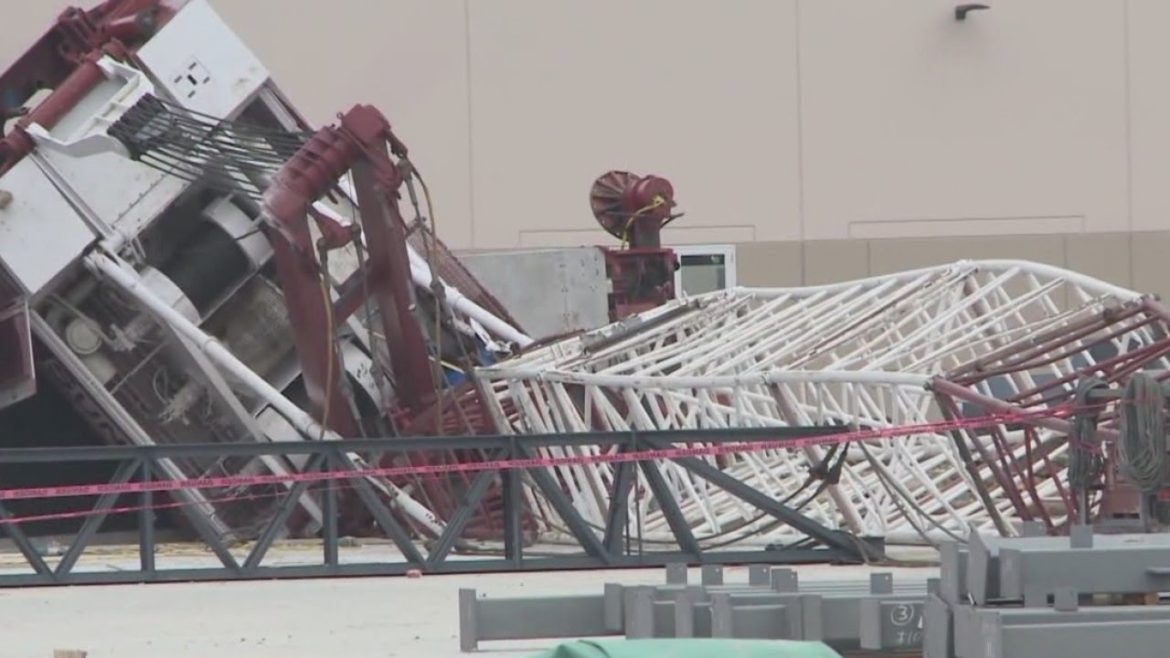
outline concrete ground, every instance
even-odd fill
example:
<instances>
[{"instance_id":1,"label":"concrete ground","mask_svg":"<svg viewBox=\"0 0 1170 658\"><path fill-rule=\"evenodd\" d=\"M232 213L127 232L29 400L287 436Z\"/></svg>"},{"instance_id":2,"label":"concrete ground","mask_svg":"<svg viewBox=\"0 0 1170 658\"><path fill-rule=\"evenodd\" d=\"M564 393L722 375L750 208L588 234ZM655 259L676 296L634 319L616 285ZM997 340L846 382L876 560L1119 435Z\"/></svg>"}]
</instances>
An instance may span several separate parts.
<instances>
[{"instance_id":1,"label":"concrete ground","mask_svg":"<svg viewBox=\"0 0 1170 658\"><path fill-rule=\"evenodd\" d=\"M0 655L4 658L49 658L55 649L88 650L88 658L284 658L308 656L455 658L461 655L458 642L457 590L471 586L489 597L600 593L604 582L635 584L663 582L662 569L560 572L379 578L0 589ZM869 571L882 570L923 578L923 569L814 566L798 567L802 580L864 578ZM555 639L538 641L484 643L476 656L520 658L558 643ZM135 564L129 550L120 555L109 552L87 558L91 568L115 569ZM725 571L726 582L747 581L747 567L732 567ZM305 549L285 548L282 557L290 561Z\"/></svg>"}]
</instances>

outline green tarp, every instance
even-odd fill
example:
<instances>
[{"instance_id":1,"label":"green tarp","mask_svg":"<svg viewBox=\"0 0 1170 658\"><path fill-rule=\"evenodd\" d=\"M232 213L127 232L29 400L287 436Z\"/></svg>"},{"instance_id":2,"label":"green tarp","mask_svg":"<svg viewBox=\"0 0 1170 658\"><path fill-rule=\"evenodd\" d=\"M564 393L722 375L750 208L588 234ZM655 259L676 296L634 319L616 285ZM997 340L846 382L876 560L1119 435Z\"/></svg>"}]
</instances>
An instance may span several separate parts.
<instances>
[{"instance_id":1,"label":"green tarp","mask_svg":"<svg viewBox=\"0 0 1170 658\"><path fill-rule=\"evenodd\" d=\"M566 643L531 658L841 658L839 654L821 642L800 642L776 640L689 639L648 639L644 640L582 640Z\"/></svg>"}]
</instances>

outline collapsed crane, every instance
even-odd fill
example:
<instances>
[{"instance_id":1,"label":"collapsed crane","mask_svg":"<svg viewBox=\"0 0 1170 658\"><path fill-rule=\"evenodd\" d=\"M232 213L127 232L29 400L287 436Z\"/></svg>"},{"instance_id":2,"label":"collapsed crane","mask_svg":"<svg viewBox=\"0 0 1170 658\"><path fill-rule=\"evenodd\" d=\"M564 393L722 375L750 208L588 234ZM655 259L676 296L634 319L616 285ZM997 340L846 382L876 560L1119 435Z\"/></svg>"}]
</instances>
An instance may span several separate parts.
<instances>
[{"instance_id":1,"label":"collapsed crane","mask_svg":"<svg viewBox=\"0 0 1170 658\"><path fill-rule=\"evenodd\" d=\"M502 307L464 270L431 230L417 190L431 198L404 145L378 110L360 104L341 116L337 125L313 131L268 76L267 70L204 1L109 0L88 11L71 9L0 78L5 120L16 119L0 143L0 402L6 406L35 393L37 374L52 379L105 442L131 444L311 440L400 434L487 432L466 398L473 369L532 342ZM266 515L263 498L236 499L231 491L178 491L191 522L222 537L248 539ZM420 534L435 534L455 503L458 480L413 483L378 480L375 485ZM261 460L167 460L159 477L187 479L213 475L294 472L304 465L268 456ZM318 503L306 494L289 531L311 534L321 518ZM415 212L409 223L398 207L405 193ZM369 519L353 518L351 531L360 532ZM448 460L475 459L476 455L451 453Z\"/></svg>"},{"instance_id":2,"label":"collapsed crane","mask_svg":"<svg viewBox=\"0 0 1170 658\"><path fill-rule=\"evenodd\" d=\"M734 290L674 302L675 252L662 244L661 230L676 218L673 186L663 178L613 171L598 178L590 192L591 210L622 248L604 248L612 326L532 349L534 342L446 248L431 229L429 191L405 144L378 109L360 104L314 131L270 79L265 68L203 0L109 0L88 11L72 9L0 78L0 118L12 123L0 141L0 409L37 393L39 377L59 389L104 443L136 445L308 441L387 436L718 431L734 428L922 427L935 419L990 412L1032 413L1078 394L1070 382L1100 374L1108 384L1141 369L1165 369L1169 312L1154 300L1071 272L1025 263L964 263L828 286L767 290ZM806 542L809 533L933 542L978 527L1009 534L1017 521L1039 519L1053 532L1094 505L1118 517L1131 514L1137 494L1115 495L1112 473L1068 448L1069 423L1045 418L1031 428L1004 421L983 429L925 431L863 447L781 449L731 458L710 457L640 474L609 463L617 448L570 446L541 456L577 459L525 490L525 528L555 535L554 511L581 510L575 536L595 545L592 528L620 528L615 519L640 519L636 538L702 548L737 541ZM418 537L441 537L452 514L469 523L463 538L499 538L500 483L453 473L366 478ZM198 533L247 541L277 513L262 489L291 489L291 479L264 486L177 489L180 510ZM154 477L185 481L239 475L287 475L311 469L302 456L209 457L204 453L161 459ZM359 466L438 466L484 460L483 452L454 448L444 454L399 452L398 461L352 451L344 457ZM304 492L285 531L311 536L324 517L318 497ZM763 516L741 502L749 489L757 502L800 501L783 514L811 519L805 530ZM1142 508L1154 516L1164 478L1144 478ZM364 533L374 522L356 505L346 517L346 532ZM1144 470L1165 470L1162 446Z\"/></svg>"}]
</instances>

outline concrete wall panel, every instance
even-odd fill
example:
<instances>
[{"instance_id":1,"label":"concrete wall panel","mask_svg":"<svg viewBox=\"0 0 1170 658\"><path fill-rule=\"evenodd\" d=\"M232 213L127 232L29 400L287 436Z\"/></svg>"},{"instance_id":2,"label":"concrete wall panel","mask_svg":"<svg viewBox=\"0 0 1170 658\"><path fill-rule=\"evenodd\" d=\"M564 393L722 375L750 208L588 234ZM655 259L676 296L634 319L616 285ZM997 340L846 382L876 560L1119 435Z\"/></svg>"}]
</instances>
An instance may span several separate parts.
<instances>
[{"instance_id":1,"label":"concrete wall panel","mask_svg":"<svg viewBox=\"0 0 1170 658\"><path fill-rule=\"evenodd\" d=\"M1132 235L1132 288L1139 291L1157 294L1163 300L1170 300L1170 233L1162 232L1160 233L1136 233Z\"/></svg>"},{"instance_id":2,"label":"concrete wall panel","mask_svg":"<svg viewBox=\"0 0 1170 658\"><path fill-rule=\"evenodd\" d=\"M802 244L798 242L780 242L774 243L750 242L736 245L736 277L738 285L752 287L797 286L802 285L804 264Z\"/></svg>"},{"instance_id":3,"label":"concrete wall panel","mask_svg":"<svg viewBox=\"0 0 1170 658\"><path fill-rule=\"evenodd\" d=\"M1058 236L1023 236L1006 238L913 238L869 241L870 273L876 275L947 263L965 259L1013 259L1028 260L1060 266L1065 262L1063 240Z\"/></svg>"},{"instance_id":4,"label":"concrete wall panel","mask_svg":"<svg viewBox=\"0 0 1170 658\"><path fill-rule=\"evenodd\" d=\"M1131 249L1133 241L1129 233L1115 233L1111 234L1073 235L1065 236L1065 249L1066 255L1065 266L1069 269L1125 287L1132 287Z\"/></svg>"},{"instance_id":5,"label":"concrete wall panel","mask_svg":"<svg viewBox=\"0 0 1170 658\"><path fill-rule=\"evenodd\" d=\"M953 17L954 3L931 0L822 0L801 3L801 80L806 238L919 237L920 222L929 222L927 236L1116 230L1127 226L1126 190L1124 13L1122 3L1057 0L995 3L992 9L957 23Z\"/></svg>"},{"instance_id":6,"label":"concrete wall panel","mask_svg":"<svg viewBox=\"0 0 1170 658\"><path fill-rule=\"evenodd\" d=\"M736 0L718 3L665 0L495 0L470 3L472 142L477 227L474 247L507 247L536 241L553 244L610 242L591 217L587 194L593 179L611 168L660 174L673 182L686 217L678 221L681 240L699 230L718 236L725 227L735 231L714 241L798 239L799 206L796 89L795 5L792 0ZM572 233L558 240L556 232Z\"/></svg>"},{"instance_id":7,"label":"concrete wall panel","mask_svg":"<svg viewBox=\"0 0 1170 658\"><path fill-rule=\"evenodd\" d=\"M1129 60L1130 146L1132 173L1133 219L1132 231L1170 230L1170 125L1170 79L1166 65L1170 51L1170 43L1166 38L1165 27L1170 21L1170 4L1164 0L1125 0L1129 15Z\"/></svg>"},{"instance_id":8,"label":"concrete wall panel","mask_svg":"<svg viewBox=\"0 0 1170 658\"><path fill-rule=\"evenodd\" d=\"M432 188L440 237L456 247L471 243L473 214L470 183L466 20L465 3L458 0L398 0L375 4L365 0L334 0L325 5L294 0L212 0L215 8L266 64L275 80L312 123L323 124L358 103L371 103L383 111L398 134L411 149L411 157Z\"/></svg>"},{"instance_id":9,"label":"concrete wall panel","mask_svg":"<svg viewBox=\"0 0 1170 658\"><path fill-rule=\"evenodd\" d=\"M839 281L864 278L870 276L870 266L869 243L863 240L835 240L831 241L804 241L804 284L809 285L827 284Z\"/></svg>"}]
</instances>

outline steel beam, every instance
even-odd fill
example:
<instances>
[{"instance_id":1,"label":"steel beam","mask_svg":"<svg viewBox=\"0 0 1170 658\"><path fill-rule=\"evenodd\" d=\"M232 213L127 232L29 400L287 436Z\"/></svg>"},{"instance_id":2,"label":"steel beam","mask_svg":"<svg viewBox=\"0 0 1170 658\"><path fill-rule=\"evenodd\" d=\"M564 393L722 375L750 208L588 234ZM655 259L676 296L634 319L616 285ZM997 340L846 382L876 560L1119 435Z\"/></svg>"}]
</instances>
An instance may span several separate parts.
<instances>
[{"instance_id":1,"label":"steel beam","mask_svg":"<svg viewBox=\"0 0 1170 658\"><path fill-rule=\"evenodd\" d=\"M870 555L863 544L847 533L827 528L747 484L699 459L690 457L680 457L671 460L703 479L782 521L826 546L836 549L844 556L848 556L861 561L878 556ZM655 438L641 437L641 440L659 449L667 449L673 447L671 443Z\"/></svg>"},{"instance_id":2,"label":"steel beam","mask_svg":"<svg viewBox=\"0 0 1170 658\"><path fill-rule=\"evenodd\" d=\"M288 518L297 502L309 487L310 481L304 480L293 484L285 498L281 502L272 518L268 521L245 560L243 567L247 569L253 569L259 566L274 540L278 538L283 529ZM310 457L300 471L304 473L310 473L319 470L323 457L320 453Z\"/></svg>"},{"instance_id":3,"label":"steel beam","mask_svg":"<svg viewBox=\"0 0 1170 658\"><path fill-rule=\"evenodd\" d=\"M976 609L972 615L956 615L956 656L963 658L1098 658L1104 656L1164 656L1170 643L1170 608L1159 606L1104 606L1092 608L1083 608L1074 613L1062 612L1051 609ZM958 632L961 624L974 624L974 628Z\"/></svg>"},{"instance_id":4,"label":"steel beam","mask_svg":"<svg viewBox=\"0 0 1170 658\"><path fill-rule=\"evenodd\" d=\"M3 523L4 530L13 536L34 573L0 575L0 587L36 584L71 584L184 580L228 580L261 578L401 574L414 567L433 573L651 566L679 563L711 564L716 560L741 564L791 564L856 559L857 544L842 533L830 531L835 547L706 552L683 533L680 550L633 553L622 543L622 518L638 465L629 461L619 472L615 499L626 499L613 507L604 541L581 516L546 466L502 471L489 464L473 478L472 494L480 492L498 475L505 483L504 522L513 517L504 557L451 561L447 555L458 534L449 534L426 559L348 453L406 454L433 451L449 452L456 444L489 453L493 461L510 457L527 460L541 447L594 446L629 451L663 445L657 437L719 443L836 433L841 429L817 427L651 433L616 432L602 435L586 434L470 437L456 438L441 437L303 442L159 445L127 447L0 449L0 464L28 464L49 462L142 461L141 481L155 480L159 462L212 454L217 457L304 457L310 474L332 459L329 479L306 479L289 485L277 503L276 518L261 533L256 545L241 564L195 509L185 505L178 506L220 563L205 569L158 569L154 559L155 545L152 504L158 497L141 491L139 570L76 573L66 567L55 577L16 523ZM337 504L335 487L352 481L356 495L402 552L402 561L342 565L336 527ZM524 503L520 480L525 471L578 539L583 554L522 559L519 513ZM315 486L323 488L322 563L294 566L263 566L263 558L296 504ZM769 497L750 490L736 478L698 467L716 486L729 485L735 494L776 514L784 514ZM94 528L114 498L98 499L85 528ZM660 470L648 468L649 479L657 482L658 494L670 501ZM79 556L93 536L87 529L70 550ZM116 479L114 483L134 480L136 471ZM459 518L455 518L449 532L458 533ZM0 506L0 517L12 517ZM704 579L710 582L710 567Z\"/></svg>"},{"instance_id":5,"label":"steel beam","mask_svg":"<svg viewBox=\"0 0 1170 658\"><path fill-rule=\"evenodd\" d=\"M999 553L999 588L1001 596L1008 599L1027 599L1028 595L1047 597L1062 588L1070 588L1082 594L1103 593L1155 593L1170 590L1170 535L1117 535L1107 538L1103 535L1096 547L1081 549L1065 547L1015 547L1015 543L1003 545Z\"/></svg>"},{"instance_id":6,"label":"steel beam","mask_svg":"<svg viewBox=\"0 0 1170 658\"><path fill-rule=\"evenodd\" d=\"M49 568L37 550L24 532L19 526L19 521L8 510L4 505L0 503L0 527L13 541L27 562L38 576L43 576L50 582L56 581L53 570Z\"/></svg>"},{"instance_id":7,"label":"steel beam","mask_svg":"<svg viewBox=\"0 0 1170 658\"><path fill-rule=\"evenodd\" d=\"M352 484L357 495L383 532L391 539L402 553L408 563L416 565L423 565L425 559L406 531L378 497L369 481L364 476L357 475L345 481ZM358 468L350 458L349 453L339 450L336 456L338 464L347 471L358 472Z\"/></svg>"},{"instance_id":8,"label":"steel beam","mask_svg":"<svg viewBox=\"0 0 1170 658\"><path fill-rule=\"evenodd\" d=\"M588 555L605 563L609 563L611 559L609 552L586 522L580 515L559 485L545 467L535 467L528 469L529 474ZM531 458L531 454L521 447L518 451L523 458Z\"/></svg>"},{"instance_id":9,"label":"steel beam","mask_svg":"<svg viewBox=\"0 0 1170 658\"><path fill-rule=\"evenodd\" d=\"M622 552L622 543L625 536L626 524L628 519L629 501L629 495L634 483L636 473L632 462L618 463L615 469L613 486L606 518L606 529L604 539L604 545L611 554L616 554Z\"/></svg>"},{"instance_id":10,"label":"steel beam","mask_svg":"<svg viewBox=\"0 0 1170 658\"><path fill-rule=\"evenodd\" d=\"M459 594L460 649L465 652L476 650L479 641L513 639L531 639L617 635L607 627L605 616L605 595L589 595L525 598L479 599L474 589L460 589Z\"/></svg>"},{"instance_id":11,"label":"steel beam","mask_svg":"<svg viewBox=\"0 0 1170 658\"><path fill-rule=\"evenodd\" d=\"M433 567L445 560L449 552L461 535L467 523L485 495L494 475L493 471L481 471L476 475L459 506L448 521L443 532L427 557L427 566ZM499 459L503 454L498 453L492 458Z\"/></svg>"},{"instance_id":12,"label":"steel beam","mask_svg":"<svg viewBox=\"0 0 1170 658\"><path fill-rule=\"evenodd\" d=\"M121 494L115 493L104 493L93 506L93 514L87 516L78 532L56 567L55 572L58 577L71 571L74 566L91 539L108 515L109 511L114 505ZM123 461L118 467L108 484L119 485L127 483L139 468L140 464L136 461Z\"/></svg>"}]
</instances>

